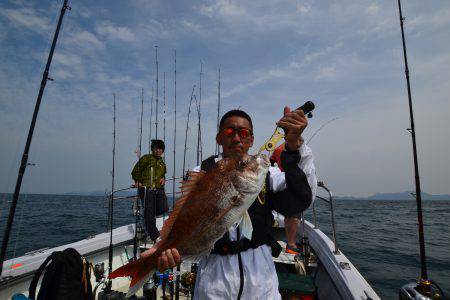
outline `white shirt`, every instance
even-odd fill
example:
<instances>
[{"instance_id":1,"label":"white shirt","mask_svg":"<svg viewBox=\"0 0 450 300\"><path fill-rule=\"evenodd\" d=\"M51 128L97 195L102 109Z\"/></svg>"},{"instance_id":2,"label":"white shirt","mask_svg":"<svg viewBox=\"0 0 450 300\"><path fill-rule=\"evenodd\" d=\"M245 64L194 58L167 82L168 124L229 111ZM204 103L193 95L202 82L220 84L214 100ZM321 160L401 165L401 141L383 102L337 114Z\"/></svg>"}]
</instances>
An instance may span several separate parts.
<instances>
[{"instance_id":1,"label":"white shirt","mask_svg":"<svg viewBox=\"0 0 450 300\"><path fill-rule=\"evenodd\" d=\"M199 261L194 294L194 299L237 299L240 285L240 276L238 259L238 255L227 255L223 256L215 254L211 254ZM249 249L240 253L242 260L244 279L243 290L241 299L281 299L278 289L278 279L272 257L271 248L266 244L254 249ZM300 149L301 159L299 166L306 175L309 184L311 188L314 200L317 188L317 182L313 160L313 155L311 150L308 146L303 144ZM269 167L270 176L269 181L271 190L277 192L285 189L286 185L284 173L277 167ZM235 241L237 238L237 223L229 229L230 240ZM193 171L200 171L200 167L196 167Z\"/></svg>"}]
</instances>

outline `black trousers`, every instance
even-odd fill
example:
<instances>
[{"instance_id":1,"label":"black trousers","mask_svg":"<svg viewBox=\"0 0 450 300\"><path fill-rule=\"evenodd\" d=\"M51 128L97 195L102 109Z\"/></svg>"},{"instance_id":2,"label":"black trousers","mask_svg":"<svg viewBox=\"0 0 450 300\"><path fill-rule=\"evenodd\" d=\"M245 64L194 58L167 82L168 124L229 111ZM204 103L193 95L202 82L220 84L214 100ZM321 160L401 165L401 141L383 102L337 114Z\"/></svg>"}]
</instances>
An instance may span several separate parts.
<instances>
[{"instance_id":1,"label":"black trousers","mask_svg":"<svg viewBox=\"0 0 450 300\"><path fill-rule=\"evenodd\" d=\"M144 227L147 234L154 242L158 238L159 232L156 226L156 216L162 215L168 211L167 198L164 189L153 189L139 188L139 196L141 200L144 211Z\"/></svg>"}]
</instances>

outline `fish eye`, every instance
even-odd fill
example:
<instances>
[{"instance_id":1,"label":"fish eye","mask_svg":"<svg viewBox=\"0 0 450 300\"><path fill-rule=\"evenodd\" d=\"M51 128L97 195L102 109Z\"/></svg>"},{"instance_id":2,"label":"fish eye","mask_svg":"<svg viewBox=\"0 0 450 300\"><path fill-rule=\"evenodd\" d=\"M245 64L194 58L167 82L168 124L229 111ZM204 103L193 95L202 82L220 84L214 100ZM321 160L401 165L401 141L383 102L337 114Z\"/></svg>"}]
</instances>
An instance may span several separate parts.
<instances>
[{"instance_id":1,"label":"fish eye","mask_svg":"<svg viewBox=\"0 0 450 300\"><path fill-rule=\"evenodd\" d=\"M240 161L239 164L239 168L243 169L244 168L247 166L248 162L249 161Z\"/></svg>"}]
</instances>

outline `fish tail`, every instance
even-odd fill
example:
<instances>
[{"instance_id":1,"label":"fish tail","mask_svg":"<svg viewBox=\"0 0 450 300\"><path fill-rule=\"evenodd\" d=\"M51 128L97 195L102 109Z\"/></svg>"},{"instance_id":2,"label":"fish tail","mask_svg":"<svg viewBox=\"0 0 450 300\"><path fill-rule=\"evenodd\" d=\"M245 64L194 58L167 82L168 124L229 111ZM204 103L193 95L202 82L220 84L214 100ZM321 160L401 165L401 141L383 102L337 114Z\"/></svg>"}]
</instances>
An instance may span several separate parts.
<instances>
[{"instance_id":1,"label":"fish tail","mask_svg":"<svg viewBox=\"0 0 450 300\"><path fill-rule=\"evenodd\" d=\"M112 279L119 277L131 276L131 281L127 297L134 295L145 283L155 272L157 268L157 256L152 255L145 259L140 259L136 261L131 262L117 269L111 273L107 278Z\"/></svg>"}]
</instances>

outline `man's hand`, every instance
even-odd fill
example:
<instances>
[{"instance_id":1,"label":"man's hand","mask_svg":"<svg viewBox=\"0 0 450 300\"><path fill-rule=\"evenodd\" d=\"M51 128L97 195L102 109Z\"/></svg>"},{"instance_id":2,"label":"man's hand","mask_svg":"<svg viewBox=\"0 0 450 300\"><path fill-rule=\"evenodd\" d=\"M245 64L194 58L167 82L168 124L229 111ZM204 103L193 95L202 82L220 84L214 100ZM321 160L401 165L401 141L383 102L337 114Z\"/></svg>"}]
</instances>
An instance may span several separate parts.
<instances>
[{"instance_id":1,"label":"man's hand","mask_svg":"<svg viewBox=\"0 0 450 300\"><path fill-rule=\"evenodd\" d=\"M275 124L285 130L285 138L286 144L285 146L287 150L292 151L299 149L303 142L301 135L305 128L307 127L308 123L307 119L302 110L297 110L291 111L289 107L284 107L284 116Z\"/></svg>"},{"instance_id":2,"label":"man's hand","mask_svg":"<svg viewBox=\"0 0 450 300\"><path fill-rule=\"evenodd\" d=\"M161 178L160 181L159 181L161 185L165 185L165 178Z\"/></svg>"},{"instance_id":3,"label":"man's hand","mask_svg":"<svg viewBox=\"0 0 450 300\"><path fill-rule=\"evenodd\" d=\"M157 267L158 269L161 273L168 269L173 268L181 264L181 257L178 251L174 248L163 251L161 254L158 258L157 263ZM141 257L144 258L149 256L153 254L156 250L157 249L152 247L146 251L141 254Z\"/></svg>"}]
</instances>

